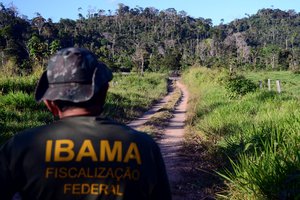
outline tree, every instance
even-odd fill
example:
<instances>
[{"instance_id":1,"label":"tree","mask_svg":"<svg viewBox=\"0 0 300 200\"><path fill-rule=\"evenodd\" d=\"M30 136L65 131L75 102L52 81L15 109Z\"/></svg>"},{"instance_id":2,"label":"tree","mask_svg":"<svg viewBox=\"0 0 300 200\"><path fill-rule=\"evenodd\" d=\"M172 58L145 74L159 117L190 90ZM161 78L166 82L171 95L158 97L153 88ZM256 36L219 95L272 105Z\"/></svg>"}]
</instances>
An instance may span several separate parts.
<instances>
[{"instance_id":1,"label":"tree","mask_svg":"<svg viewBox=\"0 0 300 200\"><path fill-rule=\"evenodd\" d=\"M147 52L145 48L144 44L136 44L135 49L135 51L133 55L132 54L132 58L136 65L139 73L142 75L144 74L145 63L145 59L147 55Z\"/></svg>"},{"instance_id":2,"label":"tree","mask_svg":"<svg viewBox=\"0 0 300 200\"><path fill-rule=\"evenodd\" d=\"M27 68L26 61L28 58L28 54L26 50L25 40L29 32L30 25L27 21L18 17L17 9L13 6L5 9L4 4L0 3L0 47L1 63L2 67L7 61L12 60L18 66L15 71L18 72L23 68Z\"/></svg>"},{"instance_id":3,"label":"tree","mask_svg":"<svg viewBox=\"0 0 300 200\"><path fill-rule=\"evenodd\" d=\"M172 70L180 70L181 68L181 63L180 63L182 55L181 54L181 53L176 50L170 50L172 51L168 51L163 61L163 64L167 69Z\"/></svg>"},{"instance_id":4,"label":"tree","mask_svg":"<svg viewBox=\"0 0 300 200\"><path fill-rule=\"evenodd\" d=\"M45 18L42 17L40 13L37 12L36 15L36 17L32 19L32 23L36 28L37 26L38 32L38 33L40 36L44 25L46 21Z\"/></svg>"},{"instance_id":5,"label":"tree","mask_svg":"<svg viewBox=\"0 0 300 200\"><path fill-rule=\"evenodd\" d=\"M100 59L106 62L116 70L130 69L135 66L140 73L146 70L153 70L157 71L171 69L178 69L188 65L199 64L211 67L246 66L254 65L254 67L275 69L293 69L300 64L300 25L300 14L292 10L286 11L275 9L263 9L252 15L247 14L244 18L235 20L227 24L222 21L219 25L213 26L211 19L189 17L186 12L182 11L177 12L173 7L161 11L152 7L143 8L138 6L133 9L121 3L114 13L109 9L106 14L104 10L90 7L88 9L88 18L82 15L82 8L78 9L79 16L78 20L62 19L57 23L53 23L51 19L45 20L39 13L30 21L19 16L16 8L5 8L0 2L0 61L2 65L9 59L15 59L20 66L28 60L30 53L30 59L43 64L42 57L46 57L57 49L71 46L84 47L96 53Z\"/></svg>"},{"instance_id":6,"label":"tree","mask_svg":"<svg viewBox=\"0 0 300 200\"><path fill-rule=\"evenodd\" d=\"M53 40L50 45L49 47L50 53L49 51L50 55L52 55L56 52L61 48L60 41L56 39L57 40Z\"/></svg>"},{"instance_id":7,"label":"tree","mask_svg":"<svg viewBox=\"0 0 300 200\"><path fill-rule=\"evenodd\" d=\"M42 41L38 36L34 35L29 39L27 46L28 44L29 54L32 59L32 60L41 65L42 65L45 58L44 57L48 54L47 49L47 44L43 42Z\"/></svg>"}]
</instances>

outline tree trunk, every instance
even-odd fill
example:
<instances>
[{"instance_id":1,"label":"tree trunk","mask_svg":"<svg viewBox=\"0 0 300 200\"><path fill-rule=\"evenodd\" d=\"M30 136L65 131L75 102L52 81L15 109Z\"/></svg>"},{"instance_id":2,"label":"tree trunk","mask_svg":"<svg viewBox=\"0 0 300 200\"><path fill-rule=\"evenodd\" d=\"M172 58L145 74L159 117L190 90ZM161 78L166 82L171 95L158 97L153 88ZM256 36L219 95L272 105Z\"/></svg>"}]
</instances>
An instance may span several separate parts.
<instances>
[{"instance_id":1,"label":"tree trunk","mask_svg":"<svg viewBox=\"0 0 300 200\"><path fill-rule=\"evenodd\" d=\"M272 69L276 68L275 67L275 55L273 53L272 58Z\"/></svg>"},{"instance_id":2,"label":"tree trunk","mask_svg":"<svg viewBox=\"0 0 300 200\"><path fill-rule=\"evenodd\" d=\"M141 75L144 76L144 56L142 59L141 71Z\"/></svg>"}]
</instances>

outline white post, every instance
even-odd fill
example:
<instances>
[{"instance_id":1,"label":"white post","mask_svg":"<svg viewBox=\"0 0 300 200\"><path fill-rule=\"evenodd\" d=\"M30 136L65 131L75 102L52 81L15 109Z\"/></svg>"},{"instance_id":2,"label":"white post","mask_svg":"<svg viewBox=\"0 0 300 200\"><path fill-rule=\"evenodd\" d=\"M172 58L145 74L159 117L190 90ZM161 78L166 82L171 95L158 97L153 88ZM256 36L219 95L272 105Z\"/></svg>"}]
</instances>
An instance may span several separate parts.
<instances>
[{"instance_id":1,"label":"white post","mask_svg":"<svg viewBox=\"0 0 300 200\"><path fill-rule=\"evenodd\" d=\"M280 80L276 80L277 92L280 93L281 93L281 89Z\"/></svg>"},{"instance_id":2,"label":"white post","mask_svg":"<svg viewBox=\"0 0 300 200\"><path fill-rule=\"evenodd\" d=\"M271 79L268 79L268 90L271 91Z\"/></svg>"}]
</instances>

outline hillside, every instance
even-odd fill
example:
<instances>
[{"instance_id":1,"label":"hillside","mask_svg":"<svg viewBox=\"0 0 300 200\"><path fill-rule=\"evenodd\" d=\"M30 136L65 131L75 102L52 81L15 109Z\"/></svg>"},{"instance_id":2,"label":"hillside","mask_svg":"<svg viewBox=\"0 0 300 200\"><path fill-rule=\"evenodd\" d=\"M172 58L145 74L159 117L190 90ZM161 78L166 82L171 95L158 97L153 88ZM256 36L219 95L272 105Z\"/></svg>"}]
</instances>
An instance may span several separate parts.
<instances>
[{"instance_id":1,"label":"hillside","mask_svg":"<svg viewBox=\"0 0 300 200\"><path fill-rule=\"evenodd\" d=\"M220 67L250 69L299 70L300 48L300 14L292 10L286 11L275 9L261 9L254 15L249 15L242 19L237 19L227 24L212 25L211 19L197 18L190 17L186 12L173 9L159 10L152 7L143 8L139 7L131 8L123 4L119 4L119 8L114 12L101 10L89 12L88 16L83 16L80 12L77 20L67 19L62 19L56 24L50 19L45 19L41 14L37 13L35 18L31 19L26 18L13 7L7 8L0 2L0 66L16 73L32 72L33 67L39 65L43 66L48 57L60 48L71 46L85 47L96 53L101 60L105 62L116 71L158 71L177 70L195 64L211 67ZM18 67L11 69L16 63Z\"/></svg>"}]
</instances>

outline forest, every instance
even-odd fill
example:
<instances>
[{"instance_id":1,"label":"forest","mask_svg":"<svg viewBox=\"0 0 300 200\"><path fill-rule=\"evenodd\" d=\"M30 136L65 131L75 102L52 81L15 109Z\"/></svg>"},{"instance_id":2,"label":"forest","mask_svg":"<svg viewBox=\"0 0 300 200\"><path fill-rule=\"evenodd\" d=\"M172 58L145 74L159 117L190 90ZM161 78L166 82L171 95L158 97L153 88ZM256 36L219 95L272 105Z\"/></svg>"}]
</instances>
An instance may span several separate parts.
<instances>
[{"instance_id":1,"label":"forest","mask_svg":"<svg viewBox=\"0 0 300 200\"><path fill-rule=\"evenodd\" d=\"M78 19L61 19L57 22L53 22L51 18L45 19L39 12L35 13L35 17L31 19L19 13L15 6L6 7L0 2L0 67L8 73L19 75L32 73L36 67L44 67L49 56L61 48L72 46L88 48L115 71L129 72L134 71L142 73L146 71L159 72L184 69L192 65L199 65L211 68L222 68L248 70L289 70L299 72L300 54L300 14L293 10L284 11L277 9L262 9L253 15L245 14L244 18L234 20L226 25L221 19L220 24L214 26L211 19L197 18L190 17L185 11L178 11L173 8L169 8L165 10L159 10L153 7L139 7L131 8L121 3L115 11L98 9L91 9L87 11L87 16L82 16L82 10L78 8Z\"/></svg>"}]
</instances>

